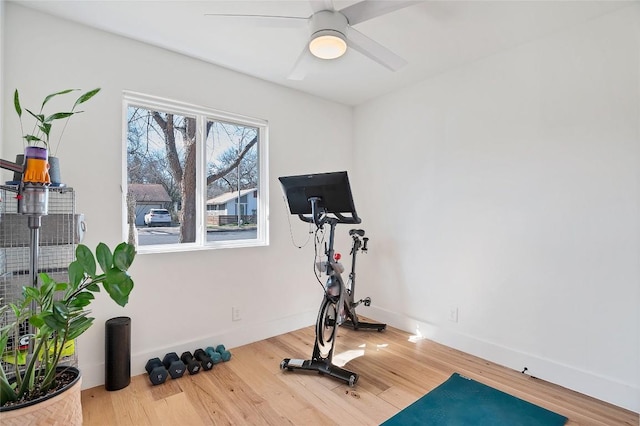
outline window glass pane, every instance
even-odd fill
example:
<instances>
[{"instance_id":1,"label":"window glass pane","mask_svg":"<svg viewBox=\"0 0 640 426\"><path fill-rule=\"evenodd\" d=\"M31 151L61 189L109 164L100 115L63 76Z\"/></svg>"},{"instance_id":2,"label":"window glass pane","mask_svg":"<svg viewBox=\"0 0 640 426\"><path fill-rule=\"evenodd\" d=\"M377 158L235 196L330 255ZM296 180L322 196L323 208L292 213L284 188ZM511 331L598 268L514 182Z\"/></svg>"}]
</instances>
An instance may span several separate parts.
<instances>
[{"instance_id":1,"label":"window glass pane","mask_svg":"<svg viewBox=\"0 0 640 426\"><path fill-rule=\"evenodd\" d=\"M126 155L127 217L126 232L130 241L135 239L144 252L187 250L200 248L229 247L264 245L268 243L267 208L266 140L267 126L266 121L139 94L125 93Z\"/></svg>"},{"instance_id":2,"label":"window glass pane","mask_svg":"<svg viewBox=\"0 0 640 426\"><path fill-rule=\"evenodd\" d=\"M259 132L258 128L235 123L224 122L209 119L206 124L207 131L206 148L207 188L206 214L207 242L257 239L258 214L259 206L258 198L259 178L258 145Z\"/></svg>"},{"instance_id":3,"label":"window glass pane","mask_svg":"<svg viewBox=\"0 0 640 426\"><path fill-rule=\"evenodd\" d=\"M197 134L196 118L164 111L133 106L127 108L127 177L128 189L134 204L135 225L138 231L138 246L186 243L193 243L196 237L196 197L195 199Z\"/></svg>"}]
</instances>

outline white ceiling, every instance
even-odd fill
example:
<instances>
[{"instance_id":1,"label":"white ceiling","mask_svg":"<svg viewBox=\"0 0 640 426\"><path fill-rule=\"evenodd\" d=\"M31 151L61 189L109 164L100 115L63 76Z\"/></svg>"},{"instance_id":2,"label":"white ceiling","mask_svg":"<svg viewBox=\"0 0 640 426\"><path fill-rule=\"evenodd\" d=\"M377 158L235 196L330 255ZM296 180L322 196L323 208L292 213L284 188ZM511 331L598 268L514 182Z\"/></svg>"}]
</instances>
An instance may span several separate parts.
<instances>
[{"instance_id":1,"label":"white ceiling","mask_svg":"<svg viewBox=\"0 0 640 426\"><path fill-rule=\"evenodd\" d=\"M307 43L309 35L307 27L281 28L268 24L257 26L254 20L205 16L211 13L282 15L306 17L312 13L308 0L270 1L259 0L211 1L99 1L41 1L15 0L21 5L171 50L285 86L349 105L356 105L394 90L498 52L555 32L631 4L627 1L425 1L353 26L357 30L393 51L408 61L408 65L396 72L392 72L352 49L339 59L331 61L316 59L303 81L295 81L286 79L295 62ZM357 2L334 0L334 8L338 10Z\"/></svg>"}]
</instances>

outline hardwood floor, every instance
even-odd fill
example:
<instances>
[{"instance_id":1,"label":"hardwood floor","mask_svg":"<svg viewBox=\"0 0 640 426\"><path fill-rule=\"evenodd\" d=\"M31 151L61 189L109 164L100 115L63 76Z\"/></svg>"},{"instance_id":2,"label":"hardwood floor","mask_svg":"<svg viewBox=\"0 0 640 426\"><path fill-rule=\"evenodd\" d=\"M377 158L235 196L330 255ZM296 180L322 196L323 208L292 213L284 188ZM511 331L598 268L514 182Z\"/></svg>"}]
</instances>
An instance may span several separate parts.
<instances>
[{"instance_id":1,"label":"hardwood floor","mask_svg":"<svg viewBox=\"0 0 640 426\"><path fill-rule=\"evenodd\" d=\"M409 334L390 327L384 332L351 330L340 327L334 359L337 365L340 359L352 358L345 367L361 375L354 389L335 379L310 372L280 370L279 365L283 358L310 358L315 338L313 326L233 349L231 361L217 365L211 370L173 380L169 378L163 385L152 386L145 374L133 377L129 386L119 391L109 392L102 386L82 391L84 426L101 425L318 425L378 425L416 400L457 372L515 396L569 417L568 425L639 425L638 414L594 399L427 340L409 341Z\"/></svg>"}]
</instances>

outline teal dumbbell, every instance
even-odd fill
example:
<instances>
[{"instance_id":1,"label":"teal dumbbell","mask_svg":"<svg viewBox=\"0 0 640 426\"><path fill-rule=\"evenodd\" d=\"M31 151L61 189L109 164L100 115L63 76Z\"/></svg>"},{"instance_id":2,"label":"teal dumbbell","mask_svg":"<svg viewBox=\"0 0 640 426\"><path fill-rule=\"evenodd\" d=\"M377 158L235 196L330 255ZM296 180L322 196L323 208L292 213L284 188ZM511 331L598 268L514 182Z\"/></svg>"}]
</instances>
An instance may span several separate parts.
<instances>
[{"instance_id":1,"label":"teal dumbbell","mask_svg":"<svg viewBox=\"0 0 640 426\"><path fill-rule=\"evenodd\" d=\"M205 349L206 354L210 357L214 364L217 364L223 361L222 360L221 354L216 351L215 348L210 346Z\"/></svg>"},{"instance_id":2,"label":"teal dumbbell","mask_svg":"<svg viewBox=\"0 0 640 426\"><path fill-rule=\"evenodd\" d=\"M225 362L229 361L231 358L231 353L228 351L226 349L224 345L220 344L221 345L216 346L216 352L218 352L221 356L222 360Z\"/></svg>"}]
</instances>

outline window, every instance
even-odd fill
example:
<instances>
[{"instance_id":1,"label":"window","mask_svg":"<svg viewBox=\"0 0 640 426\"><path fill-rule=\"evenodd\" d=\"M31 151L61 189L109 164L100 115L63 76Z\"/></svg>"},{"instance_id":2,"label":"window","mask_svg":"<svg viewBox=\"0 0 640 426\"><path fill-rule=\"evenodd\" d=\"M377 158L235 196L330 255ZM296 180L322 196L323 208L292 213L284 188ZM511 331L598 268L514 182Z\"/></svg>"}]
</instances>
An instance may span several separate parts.
<instances>
[{"instance_id":1,"label":"window","mask_svg":"<svg viewBox=\"0 0 640 426\"><path fill-rule=\"evenodd\" d=\"M126 236L137 235L137 245L140 252L170 251L192 249L267 245L267 125L266 121L134 93L126 92L124 98L124 144L126 152Z\"/></svg>"}]
</instances>

